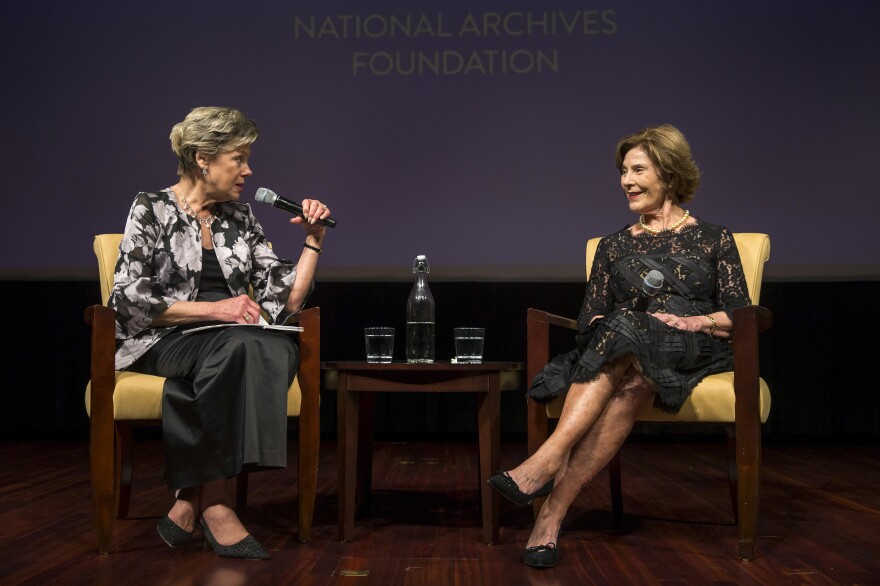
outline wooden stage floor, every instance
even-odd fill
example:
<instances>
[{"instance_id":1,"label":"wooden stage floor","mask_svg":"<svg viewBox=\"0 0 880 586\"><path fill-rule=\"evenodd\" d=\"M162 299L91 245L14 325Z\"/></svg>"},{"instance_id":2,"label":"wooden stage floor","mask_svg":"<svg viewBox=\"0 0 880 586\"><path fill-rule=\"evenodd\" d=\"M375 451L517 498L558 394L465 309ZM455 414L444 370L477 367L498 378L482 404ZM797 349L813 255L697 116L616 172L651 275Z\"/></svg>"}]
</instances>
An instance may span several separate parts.
<instances>
[{"instance_id":1,"label":"wooden stage floor","mask_svg":"<svg viewBox=\"0 0 880 586\"><path fill-rule=\"evenodd\" d=\"M575 504L563 529L560 567L544 571L527 568L519 560L519 552L529 534L531 512L503 500L501 543L491 546L481 543L476 443L376 443L372 512L357 521L353 543L337 542L336 489L336 445L327 441L322 445L316 517L311 542L303 545L295 540L295 467L252 475L248 508L243 517L248 528L274 556L266 563L219 559L196 543L171 550L160 541L154 526L172 500L162 481L160 442L151 440L136 443L131 519L116 522L114 554L97 554L88 477L87 445L80 443L44 442L0 443L0 584L103 584L112 585L165 584L425 585L714 584L880 584L880 449L873 447L765 447L763 486L756 559L750 563L739 560L726 480L723 444L628 442L623 451L624 502L632 525L622 534L612 531L607 475L602 473ZM502 445L502 466L511 468L525 455L524 443Z\"/></svg>"}]
</instances>

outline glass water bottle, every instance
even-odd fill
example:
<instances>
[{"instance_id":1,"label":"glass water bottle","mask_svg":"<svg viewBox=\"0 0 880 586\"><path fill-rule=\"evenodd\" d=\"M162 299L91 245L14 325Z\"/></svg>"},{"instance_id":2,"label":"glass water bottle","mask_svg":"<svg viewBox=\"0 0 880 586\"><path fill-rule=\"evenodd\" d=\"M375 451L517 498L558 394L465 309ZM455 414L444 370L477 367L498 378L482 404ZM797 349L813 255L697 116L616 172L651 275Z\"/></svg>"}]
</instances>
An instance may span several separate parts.
<instances>
[{"instance_id":1,"label":"glass water bottle","mask_svg":"<svg viewBox=\"0 0 880 586\"><path fill-rule=\"evenodd\" d=\"M418 255L414 261L413 268L415 275L415 282L407 303L406 324L406 354L408 363L433 363L435 358L435 309L434 300L428 285L427 275L430 271L426 255Z\"/></svg>"}]
</instances>

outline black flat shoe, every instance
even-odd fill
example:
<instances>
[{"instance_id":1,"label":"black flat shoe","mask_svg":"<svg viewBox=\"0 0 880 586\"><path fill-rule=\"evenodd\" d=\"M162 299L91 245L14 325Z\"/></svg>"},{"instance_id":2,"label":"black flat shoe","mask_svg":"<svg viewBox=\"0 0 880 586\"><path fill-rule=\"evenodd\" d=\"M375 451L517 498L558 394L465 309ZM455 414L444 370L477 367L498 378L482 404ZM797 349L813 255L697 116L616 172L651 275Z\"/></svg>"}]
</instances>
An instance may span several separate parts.
<instances>
[{"instance_id":1,"label":"black flat shoe","mask_svg":"<svg viewBox=\"0 0 880 586\"><path fill-rule=\"evenodd\" d=\"M495 489L504 496L519 506L524 506L530 504L534 498L545 496L551 493L553 489L554 483L553 478L535 493L523 493L519 488L515 481L509 476L507 472L500 472L490 477L487 482Z\"/></svg>"},{"instance_id":2,"label":"black flat shoe","mask_svg":"<svg viewBox=\"0 0 880 586\"><path fill-rule=\"evenodd\" d=\"M536 568L550 568L558 565L558 549L555 543L546 544L527 548L522 552L521 557L522 561L528 566Z\"/></svg>"},{"instance_id":3,"label":"black flat shoe","mask_svg":"<svg viewBox=\"0 0 880 586\"><path fill-rule=\"evenodd\" d=\"M270 555L251 535L247 535L243 540L231 545L222 545L217 542L210 531L204 519L200 519L199 525L205 538L205 548L209 545L217 556L224 557L257 560L265 560L270 559Z\"/></svg>"},{"instance_id":4,"label":"black flat shoe","mask_svg":"<svg viewBox=\"0 0 880 586\"><path fill-rule=\"evenodd\" d=\"M171 547L180 546L190 542L193 537L193 531L186 531L179 526L166 515L157 523L157 530L160 536L167 545Z\"/></svg>"}]
</instances>

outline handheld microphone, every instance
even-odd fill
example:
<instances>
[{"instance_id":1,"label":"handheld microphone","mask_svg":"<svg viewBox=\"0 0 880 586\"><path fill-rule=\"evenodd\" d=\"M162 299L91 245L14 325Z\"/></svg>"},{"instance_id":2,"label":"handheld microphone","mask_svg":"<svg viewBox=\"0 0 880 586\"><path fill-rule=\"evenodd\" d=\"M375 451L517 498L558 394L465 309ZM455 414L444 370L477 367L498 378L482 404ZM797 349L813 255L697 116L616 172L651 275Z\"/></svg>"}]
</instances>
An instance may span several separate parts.
<instances>
[{"instance_id":1,"label":"handheld microphone","mask_svg":"<svg viewBox=\"0 0 880 586\"><path fill-rule=\"evenodd\" d=\"M257 191L255 197L256 201L287 211L297 216L304 217L302 206L296 202L279 196L271 190L262 186ZM329 217L322 220L320 218L318 222L330 228L336 227L336 220Z\"/></svg>"},{"instance_id":2,"label":"handheld microphone","mask_svg":"<svg viewBox=\"0 0 880 586\"><path fill-rule=\"evenodd\" d=\"M633 309L635 311L645 312L651 300L662 287L664 283L664 278L662 273L657 270L651 270L644 278L642 288L634 304Z\"/></svg>"}]
</instances>

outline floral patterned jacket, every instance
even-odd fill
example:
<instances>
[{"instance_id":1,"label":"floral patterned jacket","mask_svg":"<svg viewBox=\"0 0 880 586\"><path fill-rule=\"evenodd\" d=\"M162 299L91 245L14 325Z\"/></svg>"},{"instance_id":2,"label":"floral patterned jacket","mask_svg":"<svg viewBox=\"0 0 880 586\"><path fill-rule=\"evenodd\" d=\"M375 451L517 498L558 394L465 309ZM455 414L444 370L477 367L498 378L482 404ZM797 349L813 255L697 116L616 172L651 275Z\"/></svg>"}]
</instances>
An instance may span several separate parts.
<instances>
[{"instance_id":1,"label":"floral patterned jacket","mask_svg":"<svg viewBox=\"0 0 880 586\"><path fill-rule=\"evenodd\" d=\"M141 192L137 195L130 210L115 271L115 278L108 305L116 310L116 370L122 370L128 367L164 336L174 331L176 327L151 327L151 322L171 305L180 300L193 301L197 297L202 265L201 231L198 221L182 211L176 203L173 192L170 188L154 193ZM272 252L261 226L252 213L249 203L224 202L215 206L216 218L212 225L213 245L232 296L247 294L251 285L255 299L273 323L282 323L293 314L284 308L297 272L295 264L281 260Z\"/></svg>"}]
</instances>

